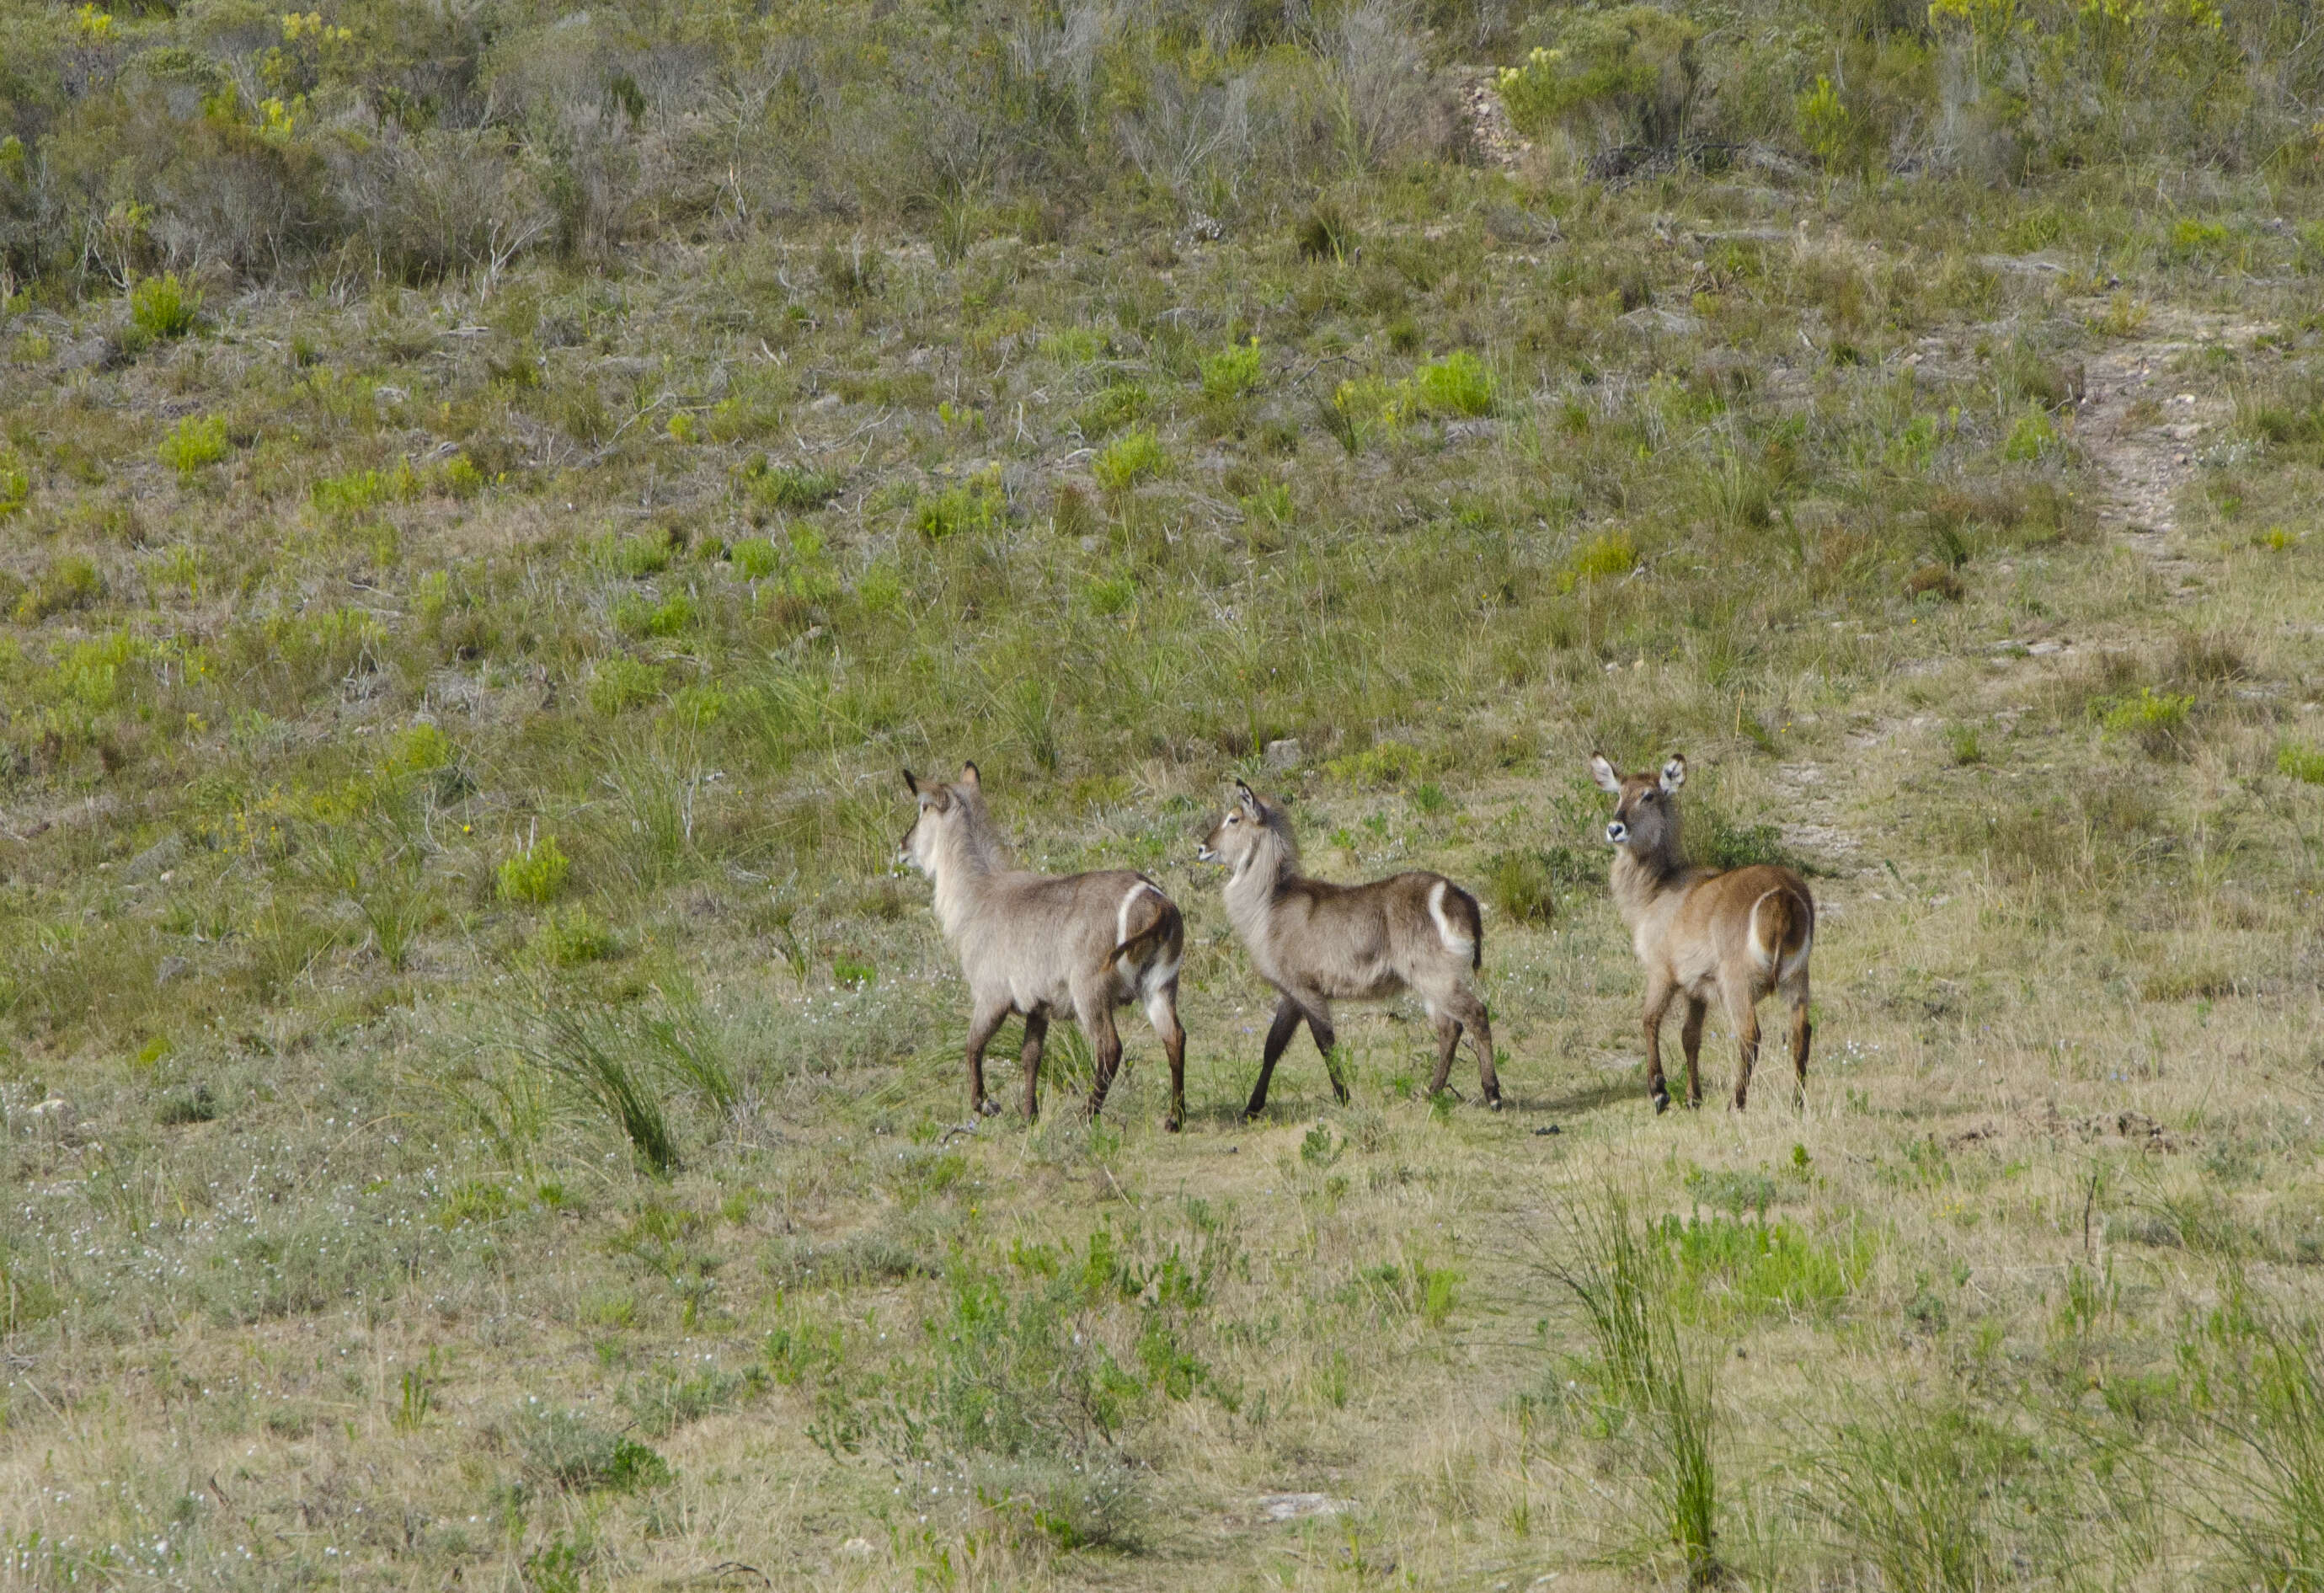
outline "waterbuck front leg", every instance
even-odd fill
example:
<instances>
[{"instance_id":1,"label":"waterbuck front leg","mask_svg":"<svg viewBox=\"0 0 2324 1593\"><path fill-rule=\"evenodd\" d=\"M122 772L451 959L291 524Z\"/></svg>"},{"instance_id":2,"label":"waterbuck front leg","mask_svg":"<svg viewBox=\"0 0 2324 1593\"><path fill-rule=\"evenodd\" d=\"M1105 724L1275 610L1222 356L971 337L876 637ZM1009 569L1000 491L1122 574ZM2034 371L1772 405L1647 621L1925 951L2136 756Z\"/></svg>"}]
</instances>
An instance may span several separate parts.
<instances>
[{"instance_id":1,"label":"waterbuck front leg","mask_svg":"<svg viewBox=\"0 0 2324 1593\"><path fill-rule=\"evenodd\" d=\"M1699 1067L1699 1054L1708 1004L1702 999L1689 996L1682 1033L1682 1038L1687 1074L1687 1106L1699 1109L1702 1097Z\"/></svg>"},{"instance_id":2,"label":"waterbuck front leg","mask_svg":"<svg viewBox=\"0 0 2324 1593\"><path fill-rule=\"evenodd\" d=\"M1462 1029L1462 1020L1454 1017L1449 1004L1430 1003L1429 1011L1434 1023L1438 1049L1436 1064L1426 1094L1432 1100L1447 1088L1450 1072Z\"/></svg>"},{"instance_id":3,"label":"waterbuck front leg","mask_svg":"<svg viewBox=\"0 0 2324 1593\"><path fill-rule=\"evenodd\" d=\"M1001 1107L986 1094L983 1072L983 1053L1011 1012L1011 1004L1006 998L981 1000L972 1012L966 1053L971 1115L995 1115Z\"/></svg>"},{"instance_id":4,"label":"waterbuck front leg","mask_svg":"<svg viewBox=\"0 0 2324 1593\"><path fill-rule=\"evenodd\" d=\"M1095 1073L1086 1111L1093 1120L1099 1115L1122 1057L1122 1044L1114 1020L1110 995L1102 995L1084 1008L1080 1017L1084 1030L1093 1043Z\"/></svg>"},{"instance_id":5,"label":"waterbuck front leg","mask_svg":"<svg viewBox=\"0 0 2324 1593\"><path fill-rule=\"evenodd\" d=\"M1020 1054L1020 1065L1024 1081L1026 1111L1028 1121L1034 1118L1038 1102L1038 1082L1050 1016L1047 1007L1040 1007L1027 1014Z\"/></svg>"},{"instance_id":6,"label":"waterbuck front leg","mask_svg":"<svg viewBox=\"0 0 2324 1593\"><path fill-rule=\"evenodd\" d=\"M1286 993L1280 997L1263 1048L1262 1064L1245 1112L1246 1118L1255 1118L1264 1110L1272 1073L1277 1064L1305 1015L1296 999Z\"/></svg>"},{"instance_id":7,"label":"waterbuck front leg","mask_svg":"<svg viewBox=\"0 0 2324 1593\"><path fill-rule=\"evenodd\" d=\"M1645 1001L1643 1022L1650 1096L1657 1115L1668 1110L1669 1097L1661 1060L1660 1032L1665 1016L1674 991L1674 985L1666 976L1650 973Z\"/></svg>"},{"instance_id":8,"label":"waterbuck front leg","mask_svg":"<svg viewBox=\"0 0 2324 1593\"><path fill-rule=\"evenodd\" d=\"M1735 1110L1745 1110L1748 1089L1760 1045L1760 1030L1756 1009L1757 1003L1748 988L1729 993L1728 1004L1738 1038L1739 1054L1738 1071L1732 1103Z\"/></svg>"},{"instance_id":9,"label":"waterbuck front leg","mask_svg":"<svg viewBox=\"0 0 2324 1593\"><path fill-rule=\"evenodd\" d=\"M1150 1023L1163 1044L1170 1072L1170 1101L1163 1127L1167 1132L1179 1132L1185 1120L1184 1074L1185 1034L1176 1014L1176 982L1175 978L1148 996L1145 1008Z\"/></svg>"}]
</instances>

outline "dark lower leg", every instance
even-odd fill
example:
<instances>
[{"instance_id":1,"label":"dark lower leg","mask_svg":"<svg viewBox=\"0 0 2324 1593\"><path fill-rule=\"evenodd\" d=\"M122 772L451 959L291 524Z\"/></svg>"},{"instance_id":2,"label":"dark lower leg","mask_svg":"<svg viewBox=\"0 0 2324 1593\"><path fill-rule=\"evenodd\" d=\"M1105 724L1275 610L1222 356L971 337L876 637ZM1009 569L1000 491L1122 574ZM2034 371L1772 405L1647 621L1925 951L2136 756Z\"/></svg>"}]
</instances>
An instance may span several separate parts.
<instances>
[{"instance_id":1,"label":"dark lower leg","mask_svg":"<svg viewBox=\"0 0 2324 1593\"><path fill-rule=\"evenodd\" d=\"M1646 1008L1643 1024L1648 1077L1649 1093L1658 1114L1667 1110L1669 1096L1661 1060L1659 1036L1664 1015L1669 997L1667 991L1651 994Z\"/></svg>"},{"instance_id":2,"label":"dark lower leg","mask_svg":"<svg viewBox=\"0 0 2324 1593\"><path fill-rule=\"evenodd\" d=\"M984 1051L1009 1015L1005 1008L996 1012L982 1012L973 1015L966 1053L971 1114L988 1113L997 1110L987 1097L982 1066Z\"/></svg>"},{"instance_id":3,"label":"dark lower leg","mask_svg":"<svg viewBox=\"0 0 2324 1593\"><path fill-rule=\"evenodd\" d=\"M1792 1015L1791 1046L1795 1070L1795 1106L1803 1108L1812 1034L1808 1001L1803 998L1794 1003Z\"/></svg>"},{"instance_id":4,"label":"dark lower leg","mask_svg":"<svg viewBox=\"0 0 2324 1593\"><path fill-rule=\"evenodd\" d=\"M1735 1110L1745 1109L1749 1086L1760 1044L1760 1033L1755 1011L1748 1008L1737 1017L1739 1054L1738 1072L1733 1100Z\"/></svg>"},{"instance_id":5,"label":"dark lower leg","mask_svg":"<svg viewBox=\"0 0 2324 1593\"><path fill-rule=\"evenodd\" d=\"M1683 1027L1682 1038L1687 1074L1687 1105L1699 1108L1702 1097L1700 1080L1699 1055L1707 1008L1706 1002L1690 999Z\"/></svg>"},{"instance_id":6,"label":"dark lower leg","mask_svg":"<svg viewBox=\"0 0 2324 1593\"><path fill-rule=\"evenodd\" d=\"M1020 1064L1024 1081L1024 1096L1028 1121L1036 1117L1038 1107L1038 1078L1044 1052L1048 1018L1047 1014L1037 1012L1027 1017L1023 1041L1020 1050Z\"/></svg>"},{"instance_id":7,"label":"dark lower leg","mask_svg":"<svg viewBox=\"0 0 2324 1593\"><path fill-rule=\"evenodd\" d=\"M1436 1016L1434 1026L1438 1047L1437 1062L1426 1093L1432 1098L1446 1089L1462 1025L1447 1013Z\"/></svg>"},{"instance_id":8,"label":"dark lower leg","mask_svg":"<svg viewBox=\"0 0 2324 1593\"><path fill-rule=\"evenodd\" d=\"M1302 1020L1303 1013L1287 997L1279 1001L1264 1045L1262 1065L1246 1109L1246 1117L1255 1117L1264 1109L1273 1071Z\"/></svg>"},{"instance_id":9,"label":"dark lower leg","mask_svg":"<svg viewBox=\"0 0 2324 1593\"><path fill-rule=\"evenodd\" d=\"M1480 1090L1488 1105L1498 1109L1502 1100L1494 1061L1494 1048L1487 1009L1480 1001L1472 1012L1463 1016L1462 1024L1479 1056Z\"/></svg>"},{"instance_id":10,"label":"dark lower leg","mask_svg":"<svg viewBox=\"0 0 2324 1593\"><path fill-rule=\"evenodd\" d=\"M1094 1035L1095 1074L1088 1107L1089 1115L1093 1119L1101 1111L1120 1062L1122 1050L1120 1036L1110 1020L1099 1025Z\"/></svg>"},{"instance_id":11,"label":"dark lower leg","mask_svg":"<svg viewBox=\"0 0 2324 1593\"><path fill-rule=\"evenodd\" d=\"M1311 1011L1308 1016L1309 1030L1322 1056L1335 1099L1340 1105L1346 1105L1351 1097L1335 1056L1335 1036L1328 1017Z\"/></svg>"}]
</instances>

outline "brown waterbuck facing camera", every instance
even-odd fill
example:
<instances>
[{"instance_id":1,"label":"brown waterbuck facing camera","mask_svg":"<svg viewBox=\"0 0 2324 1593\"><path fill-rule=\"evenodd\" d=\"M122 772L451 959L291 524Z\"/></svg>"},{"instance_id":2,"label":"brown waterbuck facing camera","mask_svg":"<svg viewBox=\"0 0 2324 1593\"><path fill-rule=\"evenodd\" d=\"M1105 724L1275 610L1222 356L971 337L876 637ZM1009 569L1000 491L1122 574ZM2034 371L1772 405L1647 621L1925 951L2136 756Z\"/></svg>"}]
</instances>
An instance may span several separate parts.
<instances>
[{"instance_id":1,"label":"brown waterbuck facing camera","mask_svg":"<svg viewBox=\"0 0 2324 1593\"><path fill-rule=\"evenodd\" d=\"M1620 777L1602 755L1593 755L1590 765L1597 784L1618 798L1606 837L1618 851L1611 870L1612 895L1646 973L1644 1021L1649 1089L1658 1113L1670 1103L1659 1052L1661 1023L1674 995L1688 1003L1683 1030L1689 1107L1701 1104L1698 1056L1707 1005L1714 993L1725 1008L1741 1048L1732 1105L1743 1110L1761 1040L1756 1006L1769 991L1780 989L1792 1007L1791 1044L1795 1071L1795 1103L1803 1103L1811 1036L1809 963L1814 932L1814 905L1805 882L1792 870L1766 863L1723 871L1685 866L1675 796L1685 778L1685 760L1674 755L1661 770Z\"/></svg>"},{"instance_id":2,"label":"brown waterbuck facing camera","mask_svg":"<svg viewBox=\"0 0 2324 1593\"><path fill-rule=\"evenodd\" d=\"M1331 1003L1334 999L1382 999L1408 989L1421 999L1434 1023L1439 1054L1430 1094L1444 1089L1459 1039L1465 1029L1479 1057L1482 1093L1489 1107L1501 1105L1487 1009L1473 990L1471 976L1481 965L1481 913L1476 898L1439 874L1415 871L1358 886L1341 886L1300 876L1297 844L1286 815L1238 780L1238 799L1198 850L1198 859L1230 868L1224 896L1230 919L1260 972L1280 993L1247 1116L1263 1110L1274 1066L1304 1019L1323 1057L1336 1098L1344 1105L1349 1093L1333 1066Z\"/></svg>"},{"instance_id":3,"label":"brown waterbuck facing camera","mask_svg":"<svg viewBox=\"0 0 2324 1593\"><path fill-rule=\"evenodd\" d=\"M1131 1000L1140 1003L1165 1047L1172 1076L1167 1128L1176 1132L1184 1121L1184 1036L1175 1008L1185 935L1179 910L1151 879L1126 870L1051 877L1015 869L988 815L975 764L968 763L953 784L924 783L902 771L918 804L915 823L899 843L902 860L929 877L937 923L960 960L973 1001L966 1054L971 1112L995 1113L1000 1107L984 1093L983 1051L1010 1016L1025 1017L1021 1060L1026 1118L1038 1117L1038 1073L1051 1014L1061 1009L1079 1023L1095 1052L1095 1073L1088 1111L1099 1112L1122 1056L1113 1010Z\"/></svg>"}]
</instances>

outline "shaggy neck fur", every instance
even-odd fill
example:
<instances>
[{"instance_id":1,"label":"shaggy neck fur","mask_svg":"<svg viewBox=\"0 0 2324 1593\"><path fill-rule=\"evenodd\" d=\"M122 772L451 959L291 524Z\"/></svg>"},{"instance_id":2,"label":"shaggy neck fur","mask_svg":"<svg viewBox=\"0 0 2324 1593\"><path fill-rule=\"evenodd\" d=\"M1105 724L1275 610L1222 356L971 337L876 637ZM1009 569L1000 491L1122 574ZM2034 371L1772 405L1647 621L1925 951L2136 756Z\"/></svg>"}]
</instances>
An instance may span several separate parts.
<instances>
[{"instance_id":1,"label":"shaggy neck fur","mask_svg":"<svg viewBox=\"0 0 2324 1593\"><path fill-rule=\"evenodd\" d=\"M1297 878L1300 861L1297 845L1287 821L1279 813L1269 813L1257 828L1252 842L1230 877L1224 894L1231 921L1247 939L1263 924L1283 888Z\"/></svg>"},{"instance_id":2,"label":"shaggy neck fur","mask_svg":"<svg viewBox=\"0 0 2324 1593\"><path fill-rule=\"evenodd\" d=\"M947 939L956 943L984 898L991 878L1007 869L1007 856L979 801L964 798L956 791L952 797L959 811L935 826L929 865L934 911Z\"/></svg>"},{"instance_id":3,"label":"shaggy neck fur","mask_svg":"<svg viewBox=\"0 0 2324 1593\"><path fill-rule=\"evenodd\" d=\"M1665 812L1663 833L1658 843L1650 848L1618 847L1611 870L1610 889L1623 923L1632 928L1690 872L1684 862L1676 809L1669 806Z\"/></svg>"}]
</instances>

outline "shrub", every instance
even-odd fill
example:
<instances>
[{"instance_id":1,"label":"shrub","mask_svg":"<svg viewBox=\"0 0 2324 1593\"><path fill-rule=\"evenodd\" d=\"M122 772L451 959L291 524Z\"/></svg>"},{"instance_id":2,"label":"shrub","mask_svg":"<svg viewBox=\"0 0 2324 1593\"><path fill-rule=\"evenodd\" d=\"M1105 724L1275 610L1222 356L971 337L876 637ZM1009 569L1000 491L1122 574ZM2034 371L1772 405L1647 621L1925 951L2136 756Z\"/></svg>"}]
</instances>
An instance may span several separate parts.
<instances>
[{"instance_id":1,"label":"shrub","mask_svg":"<svg viewBox=\"0 0 2324 1593\"><path fill-rule=\"evenodd\" d=\"M536 931L531 943L533 952L551 966L569 968L612 958L620 947L611 928L590 914L584 907L577 906L550 910Z\"/></svg>"},{"instance_id":2,"label":"shrub","mask_svg":"<svg viewBox=\"0 0 2324 1593\"><path fill-rule=\"evenodd\" d=\"M697 603L686 594L676 594L657 603L646 594L630 592L615 601L610 618L620 633L636 639L673 637L692 629L700 615Z\"/></svg>"},{"instance_id":3,"label":"shrub","mask_svg":"<svg viewBox=\"0 0 2324 1593\"><path fill-rule=\"evenodd\" d=\"M503 861L498 870L498 894L503 901L538 906L551 902L565 887L571 866L553 835L543 835L529 842L523 849Z\"/></svg>"},{"instance_id":4,"label":"shrub","mask_svg":"<svg viewBox=\"0 0 2324 1593\"><path fill-rule=\"evenodd\" d=\"M2184 732L2196 700L2192 695L2156 692L2152 686L2142 686L2136 696L2101 700L2092 705L2105 734L2132 739L2148 751L2157 753L2175 748Z\"/></svg>"},{"instance_id":5,"label":"shrub","mask_svg":"<svg viewBox=\"0 0 2324 1593\"><path fill-rule=\"evenodd\" d=\"M1254 336L1244 345L1232 345L1201 360L1200 375L1202 389L1207 396L1221 399L1235 398L1249 393L1259 385L1264 372L1259 339Z\"/></svg>"},{"instance_id":6,"label":"shrub","mask_svg":"<svg viewBox=\"0 0 2324 1593\"><path fill-rule=\"evenodd\" d=\"M1085 437L1094 438L1105 436L1143 417L1150 404L1148 390L1138 382L1117 382L1100 391L1075 416L1075 423Z\"/></svg>"},{"instance_id":7,"label":"shrub","mask_svg":"<svg viewBox=\"0 0 2324 1593\"><path fill-rule=\"evenodd\" d=\"M1339 207L1327 200L1319 201L1302 216L1296 230L1296 241L1301 255L1309 258L1344 261L1355 246L1356 232L1351 221Z\"/></svg>"},{"instance_id":8,"label":"shrub","mask_svg":"<svg viewBox=\"0 0 2324 1593\"><path fill-rule=\"evenodd\" d=\"M1617 528L1603 531L1577 551L1565 571L1559 576L1559 591L1570 593L1583 585L1628 574L1638 563L1638 555L1628 529Z\"/></svg>"},{"instance_id":9,"label":"shrub","mask_svg":"<svg viewBox=\"0 0 2324 1593\"><path fill-rule=\"evenodd\" d=\"M20 459L11 453L0 452L0 520L4 520L22 511L29 501L32 483L30 472Z\"/></svg>"},{"instance_id":10,"label":"shrub","mask_svg":"<svg viewBox=\"0 0 2324 1593\"><path fill-rule=\"evenodd\" d=\"M2003 458L2014 462L2033 462L2056 445L2056 434L2052 420L2047 410L2037 408L2026 412L2015 422L2003 447Z\"/></svg>"},{"instance_id":11,"label":"shrub","mask_svg":"<svg viewBox=\"0 0 2324 1593\"><path fill-rule=\"evenodd\" d=\"M14 616L19 623L37 623L54 614L89 608L103 599L106 589L103 576L91 561L82 556L70 555L54 560L38 581L23 593L15 606Z\"/></svg>"},{"instance_id":12,"label":"shrub","mask_svg":"<svg viewBox=\"0 0 2324 1593\"><path fill-rule=\"evenodd\" d=\"M1559 127L1591 134L1602 146L1640 143L1657 149L1668 148L1682 140L1694 99L1700 70L1693 50L1700 29L1682 17L1645 5L1632 5L1607 13L1572 14L1560 30L1555 48L1536 49L1522 67L1506 69L1499 76L1500 93L1512 124L1529 136L1540 137Z\"/></svg>"},{"instance_id":13,"label":"shrub","mask_svg":"<svg viewBox=\"0 0 2324 1593\"><path fill-rule=\"evenodd\" d=\"M409 501L420 495L420 481L408 463L400 462L392 471L359 470L317 480L310 488L310 497L317 510L328 517L349 518L359 516L385 502Z\"/></svg>"},{"instance_id":14,"label":"shrub","mask_svg":"<svg viewBox=\"0 0 2324 1593\"><path fill-rule=\"evenodd\" d=\"M659 537L624 538L610 546L610 562L616 572L630 579L640 580L665 571L672 559L672 549L667 538Z\"/></svg>"},{"instance_id":15,"label":"shrub","mask_svg":"<svg viewBox=\"0 0 2324 1593\"><path fill-rule=\"evenodd\" d=\"M1515 852L1501 853L1488 865L1487 892L1495 907L1515 922L1545 925L1552 920L1554 911L1554 883L1548 858L1537 852Z\"/></svg>"},{"instance_id":16,"label":"shrub","mask_svg":"<svg viewBox=\"0 0 2324 1593\"><path fill-rule=\"evenodd\" d=\"M915 511L915 527L923 539L933 543L966 531L988 530L1007 514L1007 501L997 466L978 474L968 481L921 500Z\"/></svg>"},{"instance_id":17,"label":"shrub","mask_svg":"<svg viewBox=\"0 0 2324 1593\"><path fill-rule=\"evenodd\" d=\"M1111 492L1126 492L1139 482L1159 474L1167 467L1168 456L1152 428L1135 426L1102 449L1093 464L1093 474L1101 486Z\"/></svg>"},{"instance_id":18,"label":"shrub","mask_svg":"<svg viewBox=\"0 0 2324 1593\"><path fill-rule=\"evenodd\" d=\"M161 463L176 470L183 480L189 482L202 467L225 460L231 452L224 419L217 416L201 417L189 416L180 420L164 437L157 451Z\"/></svg>"},{"instance_id":19,"label":"shrub","mask_svg":"<svg viewBox=\"0 0 2324 1593\"><path fill-rule=\"evenodd\" d=\"M745 493L756 502L768 508L798 512L818 509L830 502L843 490L844 483L838 475L800 465L777 465L762 455L743 466L742 479Z\"/></svg>"},{"instance_id":20,"label":"shrub","mask_svg":"<svg viewBox=\"0 0 2324 1593\"><path fill-rule=\"evenodd\" d=\"M664 691L664 672L657 666L618 654L597 661L587 687L587 699L594 711L605 717L614 717L632 708L658 700Z\"/></svg>"},{"instance_id":21,"label":"shrub","mask_svg":"<svg viewBox=\"0 0 2324 1593\"><path fill-rule=\"evenodd\" d=\"M2279 772L2307 784L2324 784L2324 750L2287 741L2278 750L2276 766Z\"/></svg>"},{"instance_id":22,"label":"shrub","mask_svg":"<svg viewBox=\"0 0 2324 1593\"><path fill-rule=\"evenodd\" d=\"M747 579L755 581L764 579L775 574L780 564L780 554L772 541L765 538L746 538L733 543L729 557L738 571Z\"/></svg>"},{"instance_id":23,"label":"shrub","mask_svg":"<svg viewBox=\"0 0 2324 1593\"><path fill-rule=\"evenodd\" d=\"M576 1410L544 1408L535 1400L518 1413L512 1436L527 1471L539 1480L574 1490L598 1489L623 1491L663 1486L670 1480L670 1470L664 1459L646 1445L627 1438Z\"/></svg>"},{"instance_id":24,"label":"shrub","mask_svg":"<svg viewBox=\"0 0 2324 1593\"><path fill-rule=\"evenodd\" d=\"M1489 414L1496 405L1497 379L1480 359L1468 351L1457 351L1441 359L1417 367L1411 375L1411 386L1418 409L1428 414L1474 417Z\"/></svg>"},{"instance_id":25,"label":"shrub","mask_svg":"<svg viewBox=\"0 0 2324 1593\"><path fill-rule=\"evenodd\" d=\"M180 337L193 329L202 309L201 295L186 288L174 272L141 281L132 289L129 299L132 323L148 336L164 339Z\"/></svg>"}]
</instances>

